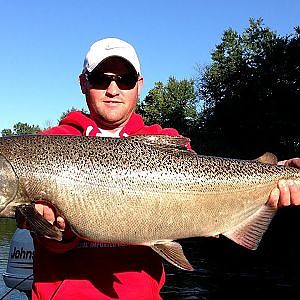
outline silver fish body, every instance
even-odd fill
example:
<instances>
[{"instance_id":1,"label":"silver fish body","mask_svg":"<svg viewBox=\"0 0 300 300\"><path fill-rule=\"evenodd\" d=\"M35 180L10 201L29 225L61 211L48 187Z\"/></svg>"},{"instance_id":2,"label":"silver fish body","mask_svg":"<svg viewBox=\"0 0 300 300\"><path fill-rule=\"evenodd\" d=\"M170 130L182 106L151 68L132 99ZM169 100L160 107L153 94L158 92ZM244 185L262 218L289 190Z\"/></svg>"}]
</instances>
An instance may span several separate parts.
<instances>
[{"instance_id":1,"label":"silver fish body","mask_svg":"<svg viewBox=\"0 0 300 300\"><path fill-rule=\"evenodd\" d=\"M167 244L171 241L178 239L197 236L208 236L224 234L247 247L247 242L239 242L246 226L252 233L252 224L256 224L256 215L266 223L260 231L265 231L275 211L264 206L268 199L271 191L277 184L279 179L300 179L300 173L298 169L251 161L204 156L198 155L183 148L186 141L182 138L158 136L135 136L123 139L90 137L64 136L23 136L0 138L0 216L13 216L13 208L17 205L39 199L49 201L70 224L72 229L80 236L88 240L115 243L137 244L150 246ZM241 226L243 232L235 236ZM260 214L260 208L265 211Z\"/></svg>"}]
</instances>

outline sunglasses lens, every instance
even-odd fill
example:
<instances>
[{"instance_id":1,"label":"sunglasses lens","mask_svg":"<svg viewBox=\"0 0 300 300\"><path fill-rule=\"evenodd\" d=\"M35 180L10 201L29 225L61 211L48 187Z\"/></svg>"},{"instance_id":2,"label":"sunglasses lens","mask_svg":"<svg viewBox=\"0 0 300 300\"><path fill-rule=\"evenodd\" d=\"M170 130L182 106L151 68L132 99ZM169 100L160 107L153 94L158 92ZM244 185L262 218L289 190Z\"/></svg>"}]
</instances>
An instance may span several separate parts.
<instances>
[{"instance_id":1,"label":"sunglasses lens","mask_svg":"<svg viewBox=\"0 0 300 300\"><path fill-rule=\"evenodd\" d=\"M132 75L121 75L123 76L118 76L120 77L116 79L116 82L119 88L124 90L128 90L134 88L135 85L137 81L137 77Z\"/></svg>"},{"instance_id":2,"label":"sunglasses lens","mask_svg":"<svg viewBox=\"0 0 300 300\"><path fill-rule=\"evenodd\" d=\"M124 75L116 75L100 74L96 74L90 73L92 74L88 74L88 80L93 87L97 89L107 89L112 81L115 81L119 89L126 90L133 89L138 79L137 75L130 75L132 74Z\"/></svg>"},{"instance_id":3,"label":"sunglasses lens","mask_svg":"<svg viewBox=\"0 0 300 300\"><path fill-rule=\"evenodd\" d=\"M89 74L88 76L88 80L89 82L94 88L99 89L107 89L111 82L111 79L103 74Z\"/></svg>"}]
</instances>

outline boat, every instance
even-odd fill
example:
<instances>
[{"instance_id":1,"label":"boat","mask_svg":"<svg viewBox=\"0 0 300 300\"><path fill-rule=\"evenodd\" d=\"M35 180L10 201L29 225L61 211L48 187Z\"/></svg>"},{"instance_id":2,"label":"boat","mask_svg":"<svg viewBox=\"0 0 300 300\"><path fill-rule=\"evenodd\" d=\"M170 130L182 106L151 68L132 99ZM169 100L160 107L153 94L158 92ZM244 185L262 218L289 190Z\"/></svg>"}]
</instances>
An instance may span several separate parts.
<instances>
[{"instance_id":1,"label":"boat","mask_svg":"<svg viewBox=\"0 0 300 300\"><path fill-rule=\"evenodd\" d=\"M12 289L16 289L27 294L28 298L31 293L32 286L33 280L33 263L34 247L32 238L29 230L17 228L13 236L10 244L10 248L7 266L6 270L3 274L3 279L6 286Z\"/></svg>"}]
</instances>

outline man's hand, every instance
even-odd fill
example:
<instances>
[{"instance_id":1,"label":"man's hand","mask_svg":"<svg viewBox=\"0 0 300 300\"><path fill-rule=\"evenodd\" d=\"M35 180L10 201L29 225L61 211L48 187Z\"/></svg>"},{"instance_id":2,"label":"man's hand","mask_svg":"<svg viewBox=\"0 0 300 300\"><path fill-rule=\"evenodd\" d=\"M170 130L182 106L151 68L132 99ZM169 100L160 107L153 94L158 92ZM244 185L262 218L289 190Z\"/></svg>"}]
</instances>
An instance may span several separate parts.
<instances>
[{"instance_id":1,"label":"man's hand","mask_svg":"<svg viewBox=\"0 0 300 300\"><path fill-rule=\"evenodd\" d=\"M38 200L35 204L35 209L49 222L57 227L62 231L63 231L63 237L64 241L73 240L75 236L75 234L71 231L70 227L66 221L60 216L56 216L54 207L42 200ZM23 220L17 220L17 225L19 228L31 230L30 226L27 223L25 219L21 219Z\"/></svg>"},{"instance_id":2,"label":"man's hand","mask_svg":"<svg viewBox=\"0 0 300 300\"><path fill-rule=\"evenodd\" d=\"M58 216L56 219L55 212L55 211L53 207L46 203L41 201L37 201L35 205L35 208L46 220L52 224L56 223L55 224L60 230L64 231L66 227L65 221L62 217Z\"/></svg>"},{"instance_id":3,"label":"man's hand","mask_svg":"<svg viewBox=\"0 0 300 300\"><path fill-rule=\"evenodd\" d=\"M273 189L267 203L269 206L276 207L283 207L293 205L300 205L300 180L279 180L277 188ZM291 159L278 162L278 165L284 165L299 168L300 170L300 158L295 158Z\"/></svg>"}]
</instances>

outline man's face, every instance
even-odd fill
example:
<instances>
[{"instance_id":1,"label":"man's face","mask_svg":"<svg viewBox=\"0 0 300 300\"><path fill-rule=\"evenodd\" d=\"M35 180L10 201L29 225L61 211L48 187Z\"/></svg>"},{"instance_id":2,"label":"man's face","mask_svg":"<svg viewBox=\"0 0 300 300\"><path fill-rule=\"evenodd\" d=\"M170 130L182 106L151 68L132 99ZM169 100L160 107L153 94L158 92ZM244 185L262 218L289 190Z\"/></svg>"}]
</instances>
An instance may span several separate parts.
<instances>
[{"instance_id":1,"label":"man's face","mask_svg":"<svg viewBox=\"0 0 300 300\"><path fill-rule=\"evenodd\" d=\"M106 86L96 85L86 82L81 84L85 84L85 91L87 104L92 118L96 121L97 125L105 129L114 129L125 125L134 110L143 85L143 78L139 77L137 81L131 89L122 89L122 85L119 87L116 81L111 81L106 88ZM132 73L132 67L124 59L116 57L110 57L98 66L94 73L96 80L98 75L111 75L130 76Z\"/></svg>"}]
</instances>

